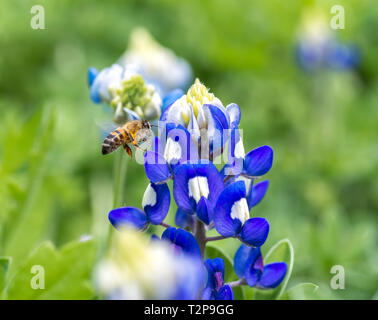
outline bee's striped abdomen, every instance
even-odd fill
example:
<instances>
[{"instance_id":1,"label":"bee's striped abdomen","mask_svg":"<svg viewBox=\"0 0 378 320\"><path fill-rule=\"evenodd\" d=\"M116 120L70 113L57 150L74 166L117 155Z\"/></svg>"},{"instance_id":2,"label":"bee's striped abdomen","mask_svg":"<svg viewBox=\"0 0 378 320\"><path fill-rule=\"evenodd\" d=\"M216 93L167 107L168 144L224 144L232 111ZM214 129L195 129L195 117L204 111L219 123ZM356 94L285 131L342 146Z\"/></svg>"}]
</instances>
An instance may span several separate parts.
<instances>
[{"instance_id":1,"label":"bee's striped abdomen","mask_svg":"<svg viewBox=\"0 0 378 320\"><path fill-rule=\"evenodd\" d=\"M119 147L124 144L130 142L128 138L129 138L128 133L122 128L117 128L116 130L110 133L104 141L102 145L102 153L103 155L108 154L114 151Z\"/></svg>"}]
</instances>

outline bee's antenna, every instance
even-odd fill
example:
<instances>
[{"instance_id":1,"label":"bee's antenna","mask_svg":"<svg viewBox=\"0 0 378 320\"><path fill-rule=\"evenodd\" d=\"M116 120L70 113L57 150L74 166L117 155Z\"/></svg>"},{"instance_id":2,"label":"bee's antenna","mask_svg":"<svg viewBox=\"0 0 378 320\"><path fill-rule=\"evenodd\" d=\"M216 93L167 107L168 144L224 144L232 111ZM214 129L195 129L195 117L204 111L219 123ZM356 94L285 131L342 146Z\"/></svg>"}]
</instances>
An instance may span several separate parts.
<instances>
[{"instance_id":1,"label":"bee's antenna","mask_svg":"<svg viewBox=\"0 0 378 320\"><path fill-rule=\"evenodd\" d=\"M151 124L150 124L150 126L155 127L156 127L163 128L157 125Z\"/></svg>"}]
</instances>

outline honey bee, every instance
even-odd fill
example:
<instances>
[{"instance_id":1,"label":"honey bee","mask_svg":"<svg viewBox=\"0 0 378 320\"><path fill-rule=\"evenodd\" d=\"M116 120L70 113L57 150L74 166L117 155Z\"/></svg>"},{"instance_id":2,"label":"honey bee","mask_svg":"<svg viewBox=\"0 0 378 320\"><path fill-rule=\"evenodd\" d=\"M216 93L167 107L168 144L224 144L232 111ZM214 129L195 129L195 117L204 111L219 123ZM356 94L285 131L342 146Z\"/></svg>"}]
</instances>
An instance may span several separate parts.
<instances>
[{"instance_id":1,"label":"honey bee","mask_svg":"<svg viewBox=\"0 0 378 320\"><path fill-rule=\"evenodd\" d=\"M103 142L102 147L102 153L103 155L111 153L117 149L122 145L127 154L132 158L132 150L129 145L130 143L135 147L144 151L139 145L148 140L152 136L151 124L146 120L133 120L128 122L127 122L121 127L119 127L108 135Z\"/></svg>"}]
</instances>

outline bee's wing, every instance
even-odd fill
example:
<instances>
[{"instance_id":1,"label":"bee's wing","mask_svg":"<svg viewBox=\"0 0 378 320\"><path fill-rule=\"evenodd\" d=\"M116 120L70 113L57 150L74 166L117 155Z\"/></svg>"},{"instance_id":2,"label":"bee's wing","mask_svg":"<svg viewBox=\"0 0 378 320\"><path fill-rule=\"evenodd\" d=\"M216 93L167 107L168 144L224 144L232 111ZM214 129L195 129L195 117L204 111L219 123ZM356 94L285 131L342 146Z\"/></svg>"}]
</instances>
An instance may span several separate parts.
<instances>
[{"instance_id":1,"label":"bee's wing","mask_svg":"<svg viewBox=\"0 0 378 320\"><path fill-rule=\"evenodd\" d=\"M119 127L114 123L109 121L110 122L104 122L96 121L96 127L97 127L102 139L104 139L112 132Z\"/></svg>"}]
</instances>

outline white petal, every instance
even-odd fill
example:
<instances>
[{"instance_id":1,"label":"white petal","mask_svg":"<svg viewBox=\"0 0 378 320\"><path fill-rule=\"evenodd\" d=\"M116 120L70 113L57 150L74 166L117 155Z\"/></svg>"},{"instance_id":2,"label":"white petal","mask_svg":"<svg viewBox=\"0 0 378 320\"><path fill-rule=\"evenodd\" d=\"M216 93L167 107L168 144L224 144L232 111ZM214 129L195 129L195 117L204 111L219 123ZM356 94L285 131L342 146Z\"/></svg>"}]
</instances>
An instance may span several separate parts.
<instances>
[{"instance_id":1,"label":"white petal","mask_svg":"<svg viewBox=\"0 0 378 320\"><path fill-rule=\"evenodd\" d=\"M235 219L239 219L244 225L245 221L249 219L249 213L248 206L247 202L245 198L243 198L238 201L234 203L231 209L231 218Z\"/></svg>"},{"instance_id":2,"label":"white petal","mask_svg":"<svg viewBox=\"0 0 378 320\"><path fill-rule=\"evenodd\" d=\"M173 140L173 139L169 137L167 140L165 149L164 154L164 156L168 163L170 163L174 160L178 160L181 158L182 154L181 145L177 142Z\"/></svg>"},{"instance_id":3,"label":"white petal","mask_svg":"<svg viewBox=\"0 0 378 320\"><path fill-rule=\"evenodd\" d=\"M152 187L151 184L149 184L146 189L143 198L142 203L142 207L144 208L149 205L149 206L153 206L156 204L157 200L157 195L155 191Z\"/></svg>"},{"instance_id":4,"label":"white petal","mask_svg":"<svg viewBox=\"0 0 378 320\"><path fill-rule=\"evenodd\" d=\"M244 181L246 189L246 193L248 194L249 192L250 186L251 188L251 183L252 179L248 178L245 177L240 175L235 181Z\"/></svg>"},{"instance_id":5,"label":"white petal","mask_svg":"<svg viewBox=\"0 0 378 320\"><path fill-rule=\"evenodd\" d=\"M188 130L192 136L193 141L196 142L197 142L200 137L200 132L197 120L194 115L192 109L191 112L191 117L188 126Z\"/></svg>"},{"instance_id":6,"label":"white petal","mask_svg":"<svg viewBox=\"0 0 378 320\"><path fill-rule=\"evenodd\" d=\"M195 177L190 179L188 183L189 195L190 197L194 198L197 204L203 195L206 199L208 197L209 193L209 188L208 184L207 177L203 177L199 176L200 177Z\"/></svg>"},{"instance_id":7,"label":"white petal","mask_svg":"<svg viewBox=\"0 0 378 320\"><path fill-rule=\"evenodd\" d=\"M147 105L145 110L144 113L145 118L150 119L158 118L159 117L161 113L161 109L162 101L160 95L155 91L152 95L150 103Z\"/></svg>"},{"instance_id":8,"label":"white petal","mask_svg":"<svg viewBox=\"0 0 378 320\"><path fill-rule=\"evenodd\" d=\"M204 112L203 107L201 106L198 111L197 119L198 125L200 129L206 128L207 126L206 118Z\"/></svg>"},{"instance_id":9,"label":"white petal","mask_svg":"<svg viewBox=\"0 0 378 320\"><path fill-rule=\"evenodd\" d=\"M186 103L185 96L183 96L183 97L175 101L169 108L166 113L164 121L168 123L173 122L171 123L180 124L186 127L186 125L185 121L183 117L182 111L184 107L181 104Z\"/></svg>"},{"instance_id":10,"label":"white petal","mask_svg":"<svg viewBox=\"0 0 378 320\"><path fill-rule=\"evenodd\" d=\"M245 156L245 152L243 143L241 139L241 136L239 140L237 143L236 143L234 151L234 156L237 158L243 158L243 160Z\"/></svg>"}]
</instances>

